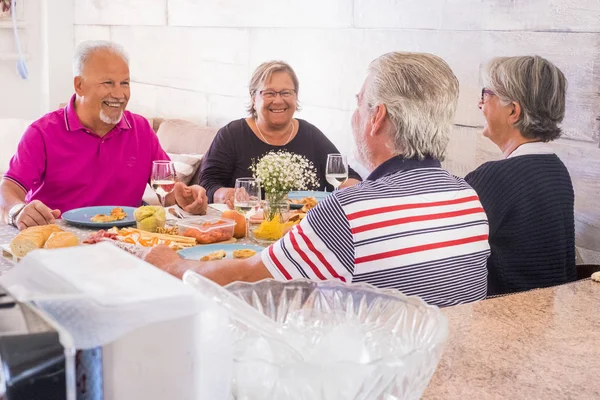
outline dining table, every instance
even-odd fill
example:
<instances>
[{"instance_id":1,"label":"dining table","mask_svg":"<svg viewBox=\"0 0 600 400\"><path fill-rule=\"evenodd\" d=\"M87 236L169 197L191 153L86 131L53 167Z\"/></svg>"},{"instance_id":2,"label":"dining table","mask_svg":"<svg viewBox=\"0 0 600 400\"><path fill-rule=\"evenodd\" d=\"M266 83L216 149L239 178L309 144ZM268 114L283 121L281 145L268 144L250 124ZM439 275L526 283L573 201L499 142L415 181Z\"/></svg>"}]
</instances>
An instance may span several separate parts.
<instances>
[{"instance_id":1,"label":"dining table","mask_svg":"<svg viewBox=\"0 0 600 400\"><path fill-rule=\"evenodd\" d=\"M71 224L60 218L54 222L64 230L71 232L76 235L81 242L85 240L90 234L99 230L98 228L89 228ZM10 225L0 223L0 246L9 244L14 237L19 233L18 229ZM175 226L178 221L192 219L198 217L186 213L182 210L178 208L178 214L184 216L184 218L177 218L169 214L167 218L167 224ZM10 260L11 257L5 257L3 251L3 255L0 259L0 274L15 265L14 261ZM213 216L221 216L223 209L222 205L208 206L206 215ZM250 238L237 239L237 243L242 244L257 244Z\"/></svg>"},{"instance_id":2,"label":"dining table","mask_svg":"<svg viewBox=\"0 0 600 400\"><path fill-rule=\"evenodd\" d=\"M587 278L566 284L514 294L500 296L472 303L448 307L442 310L449 322L449 337L441 360L422 398L427 400L438 399L477 399L481 400L510 399L600 399L600 283ZM71 225L60 219L55 222L65 230L73 232L81 241L97 229L84 228ZM0 244L7 244L19 232L15 227L0 224ZM0 274L15 264L3 258L0 258ZM221 211L209 207L208 215L220 215ZM239 243L252 244L252 239L244 238Z\"/></svg>"},{"instance_id":3,"label":"dining table","mask_svg":"<svg viewBox=\"0 0 600 400\"><path fill-rule=\"evenodd\" d=\"M422 398L428 400L476 399L480 400L511 399L600 399L600 283L588 278L566 284L488 299L477 302L445 308L442 312L448 317L450 332L445 351L434 375Z\"/></svg>"}]
</instances>

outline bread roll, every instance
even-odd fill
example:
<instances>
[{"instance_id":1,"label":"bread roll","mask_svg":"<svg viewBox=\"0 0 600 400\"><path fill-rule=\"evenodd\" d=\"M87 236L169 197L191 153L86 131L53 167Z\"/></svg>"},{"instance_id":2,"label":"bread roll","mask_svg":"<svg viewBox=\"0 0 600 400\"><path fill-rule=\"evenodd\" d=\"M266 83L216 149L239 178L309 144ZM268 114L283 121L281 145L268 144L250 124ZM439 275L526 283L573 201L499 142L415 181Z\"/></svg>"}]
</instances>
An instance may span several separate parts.
<instances>
[{"instance_id":1,"label":"bread roll","mask_svg":"<svg viewBox=\"0 0 600 400\"><path fill-rule=\"evenodd\" d=\"M28 232L39 232L43 234L44 236L44 241L45 241L49 238L52 233L58 232L62 232L62 230L58 225L54 224L53 224L48 225L36 226L28 228L21 232L21 233Z\"/></svg>"},{"instance_id":2,"label":"bread roll","mask_svg":"<svg viewBox=\"0 0 600 400\"><path fill-rule=\"evenodd\" d=\"M24 257L29 252L36 249L42 248L47 240L53 233L62 231L59 226L53 224L51 225L37 226L28 228L20 232L10 243L10 248L13 255L17 257Z\"/></svg>"},{"instance_id":3,"label":"bread roll","mask_svg":"<svg viewBox=\"0 0 600 400\"><path fill-rule=\"evenodd\" d=\"M79 245L79 241L77 237L73 233L61 231L62 232L58 232L52 233L44 245L44 248L49 249L62 248L75 246Z\"/></svg>"}]
</instances>

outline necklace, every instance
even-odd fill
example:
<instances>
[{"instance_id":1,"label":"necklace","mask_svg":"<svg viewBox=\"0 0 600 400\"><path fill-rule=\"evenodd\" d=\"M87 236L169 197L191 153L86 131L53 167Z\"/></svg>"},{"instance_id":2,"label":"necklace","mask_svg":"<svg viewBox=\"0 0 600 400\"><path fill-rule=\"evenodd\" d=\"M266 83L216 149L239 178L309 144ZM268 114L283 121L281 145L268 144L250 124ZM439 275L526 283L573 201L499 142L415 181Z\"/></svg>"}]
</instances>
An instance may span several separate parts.
<instances>
[{"instance_id":1,"label":"necklace","mask_svg":"<svg viewBox=\"0 0 600 400\"><path fill-rule=\"evenodd\" d=\"M294 121L292 118L291 124L291 128L290 133L286 142L282 145L280 146L284 146L287 145L290 141L291 140L294 129ZM264 136L259 128L257 120L255 120L255 124L258 131L260 135L264 142L268 144L268 145L272 145Z\"/></svg>"}]
</instances>

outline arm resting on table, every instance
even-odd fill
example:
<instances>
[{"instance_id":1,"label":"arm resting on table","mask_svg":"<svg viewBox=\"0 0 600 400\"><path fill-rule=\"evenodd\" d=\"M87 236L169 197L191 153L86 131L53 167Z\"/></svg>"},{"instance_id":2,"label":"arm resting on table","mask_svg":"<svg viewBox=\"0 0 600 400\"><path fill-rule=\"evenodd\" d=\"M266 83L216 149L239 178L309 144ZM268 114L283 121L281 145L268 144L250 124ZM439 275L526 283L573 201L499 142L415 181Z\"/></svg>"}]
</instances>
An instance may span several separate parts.
<instances>
[{"instance_id":1,"label":"arm resting on table","mask_svg":"<svg viewBox=\"0 0 600 400\"><path fill-rule=\"evenodd\" d=\"M231 260L209 261L204 262L192 260L186 260L180 257L176 252L165 246L157 246L145 257L145 261L150 263L180 279L187 270L191 270L221 285L226 285L232 282L238 281L253 282L272 277L263 262L259 253L248 259Z\"/></svg>"},{"instance_id":2,"label":"arm resting on table","mask_svg":"<svg viewBox=\"0 0 600 400\"><path fill-rule=\"evenodd\" d=\"M1 221L8 224L8 213L11 208L16 205L25 202L26 193L20 186L13 182L7 179L2 179L0 182L0 213Z\"/></svg>"}]
</instances>

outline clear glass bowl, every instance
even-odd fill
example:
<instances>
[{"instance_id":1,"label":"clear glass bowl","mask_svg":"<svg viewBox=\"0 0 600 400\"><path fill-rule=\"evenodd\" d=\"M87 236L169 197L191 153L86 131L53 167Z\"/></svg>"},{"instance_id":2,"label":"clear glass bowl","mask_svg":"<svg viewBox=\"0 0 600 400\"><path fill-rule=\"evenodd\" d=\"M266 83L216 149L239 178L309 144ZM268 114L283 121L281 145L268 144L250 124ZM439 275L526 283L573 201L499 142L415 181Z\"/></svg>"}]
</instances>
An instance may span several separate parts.
<instances>
[{"instance_id":1,"label":"clear glass bowl","mask_svg":"<svg viewBox=\"0 0 600 400\"><path fill-rule=\"evenodd\" d=\"M367 284L346 284L335 281L318 282L303 280L280 282L273 280L265 280L255 283L235 282L226 288L266 316L278 323L286 343L261 336L239 322L232 322L234 337L234 372L232 394L234 399L344 400L361 399L367 400L384 399L418 399L426 388L440 359L448 333L448 324L445 317L437 307L428 305L418 297L406 296L396 290L382 290Z\"/></svg>"}]
</instances>

